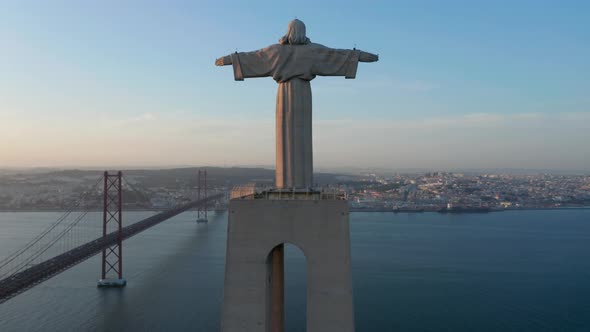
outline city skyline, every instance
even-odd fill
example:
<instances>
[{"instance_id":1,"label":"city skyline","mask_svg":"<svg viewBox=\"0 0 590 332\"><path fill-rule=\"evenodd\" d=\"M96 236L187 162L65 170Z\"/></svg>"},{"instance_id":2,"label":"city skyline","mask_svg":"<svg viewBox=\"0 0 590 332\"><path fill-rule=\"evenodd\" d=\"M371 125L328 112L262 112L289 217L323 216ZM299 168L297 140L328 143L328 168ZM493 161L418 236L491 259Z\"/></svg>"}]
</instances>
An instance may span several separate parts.
<instances>
[{"instance_id":1,"label":"city skyline","mask_svg":"<svg viewBox=\"0 0 590 332\"><path fill-rule=\"evenodd\" d=\"M0 167L90 167L100 165L166 167L176 165L274 165L274 95L277 84L269 79L250 80L248 85L228 82L226 69L218 70L213 64L216 54L254 50L276 42L295 15L306 23L311 41L343 48L358 48L379 53L379 65L364 67L357 80L330 78L314 81L314 161L316 168L471 169L509 168L575 170L590 170L590 138L589 81L581 74L590 70L590 47L583 40L590 30L584 20L590 6L580 1L556 4L534 2L475 4L464 2L418 4L378 2L365 6L343 6L334 14L334 4L319 5L306 1L276 6L269 2L257 2L246 5L227 3L126 3L76 4L64 2L25 4L3 4L0 16L0 35L4 45L0 60Z\"/></svg>"}]
</instances>

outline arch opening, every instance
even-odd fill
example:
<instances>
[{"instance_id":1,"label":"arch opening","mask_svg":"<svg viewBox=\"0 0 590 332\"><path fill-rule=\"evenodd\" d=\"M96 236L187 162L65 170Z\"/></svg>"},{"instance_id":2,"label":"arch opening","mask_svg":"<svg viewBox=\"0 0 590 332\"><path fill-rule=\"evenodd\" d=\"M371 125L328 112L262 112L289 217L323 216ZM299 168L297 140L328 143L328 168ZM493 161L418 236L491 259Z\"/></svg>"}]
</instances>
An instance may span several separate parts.
<instances>
[{"instance_id":1,"label":"arch opening","mask_svg":"<svg viewBox=\"0 0 590 332\"><path fill-rule=\"evenodd\" d=\"M307 323L307 260L303 251L295 245L288 243L284 243L278 245L272 249L267 258L267 331L278 332L305 331Z\"/></svg>"}]
</instances>

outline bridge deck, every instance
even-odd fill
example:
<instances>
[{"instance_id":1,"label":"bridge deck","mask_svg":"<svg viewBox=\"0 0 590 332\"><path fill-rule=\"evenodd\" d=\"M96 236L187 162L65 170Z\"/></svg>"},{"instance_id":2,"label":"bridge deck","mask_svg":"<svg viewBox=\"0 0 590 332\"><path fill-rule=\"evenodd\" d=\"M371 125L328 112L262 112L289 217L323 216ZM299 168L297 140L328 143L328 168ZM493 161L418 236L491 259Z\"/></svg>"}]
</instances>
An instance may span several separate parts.
<instances>
[{"instance_id":1,"label":"bridge deck","mask_svg":"<svg viewBox=\"0 0 590 332\"><path fill-rule=\"evenodd\" d=\"M11 298L50 278L87 259L99 253L103 250L117 243L118 235L116 231L108 234L105 238L101 237L68 251L6 278L0 281L0 304ZM160 213L123 228L122 231L122 240L125 240L143 231L192 208L197 207L207 201L215 200L222 197L225 194L217 194L201 200L191 202Z\"/></svg>"}]
</instances>

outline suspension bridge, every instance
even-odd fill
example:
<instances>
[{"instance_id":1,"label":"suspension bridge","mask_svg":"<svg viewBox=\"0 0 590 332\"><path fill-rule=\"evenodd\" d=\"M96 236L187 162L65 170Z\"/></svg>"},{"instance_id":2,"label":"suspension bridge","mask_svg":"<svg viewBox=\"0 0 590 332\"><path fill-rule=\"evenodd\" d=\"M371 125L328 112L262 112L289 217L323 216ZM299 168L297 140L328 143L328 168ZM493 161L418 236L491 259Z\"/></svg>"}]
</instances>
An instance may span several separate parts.
<instances>
[{"instance_id":1,"label":"suspension bridge","mask_svg":"<svg viewBox=\"0 0 590 332\"><path fill-rule=\"evenodd\" d=\"M139 196L144 196L129 180L125 182L121 172L113 173L105 172L89 189L82 193L77 203L43 230L25 245L0 261L0 303L1 303L78 264L93 256L102 253L102 271L99 286L124 286L126 282L123 278L123 263L122 242L141 232L190 209L197 209L199 222L206 220L207 205L224 198L225 193L218 193L207 196L206 186L201 188L202 183L206 183L200 171L198 194L197 199L187 201L127 226L123 226L123 191L133 192Z\"/></svg>"}]
</instances>

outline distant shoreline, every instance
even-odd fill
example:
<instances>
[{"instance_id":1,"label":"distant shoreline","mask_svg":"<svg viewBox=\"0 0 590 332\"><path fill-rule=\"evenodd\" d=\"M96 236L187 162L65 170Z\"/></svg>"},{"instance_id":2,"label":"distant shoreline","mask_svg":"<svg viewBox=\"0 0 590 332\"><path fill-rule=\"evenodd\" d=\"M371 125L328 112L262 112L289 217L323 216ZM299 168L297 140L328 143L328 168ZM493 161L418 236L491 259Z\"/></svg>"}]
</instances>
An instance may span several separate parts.
<instances>
[{"instance_id":1,"label":"distant shoreline","mask_svg":"<svg viewBox=\"0 0 590 332\"><path fill-rule=\"evenodd\" d=\"M60 212L75 211L80 212L78 211L98 212L102 212L102 209L80 210L70 210L58 208L59 209L53 209L45 208L43 209L0 209L0 212ZM145 211L160 212L168 210L166 209L156 209L142 208L140 209L124 209L123 212L138 212Z\"/></svg>"},{"instance_id":2,"label":"distant shoreline","mask_svg":"<svg viewBox=\"0 0 590 332\"><path fill-rule=\"evenodd\" d=\"M580 207L558 207L530 208L520 208L498 209L493 209L485 212L479 211L468 211L452 212L447 214L481 214L497 212L516 211L525 211L548 210L586 210L590 209L590 206L582 206ZM351 208L349 212L369 212L392 213L441 213L435 210L408 210L398 211L391 209L373 209Z\"/></svg>"},{"instance_id":3,"label":"distant shoreline","mask_svg":"<svg viewBox=\"0 0 590 332\"><path fill-rule=\"evenodd\" d=\"M556 207L534 208L519 208L490 210L485 212L473 212L469 211L450 213L448 214L481 214L497 212L516 211L526 211L549 210L590 210L590 206L582 206L580 207ZM397 211L390 209L372 209L350 208L350 212L391 213L441 213L435 210L419 210L413 211L411 210ZM37 212L66 212L70 210L62 209L0 209L0 213ZM128 212L162 212L168 209L157 209L139 208L137 209L127 209L123 210L123 213ZM101 212L101 209L94 209L89 212ZM83 211L81 210L72 210L75 211Z\"/></svg>"}]
</instances>

